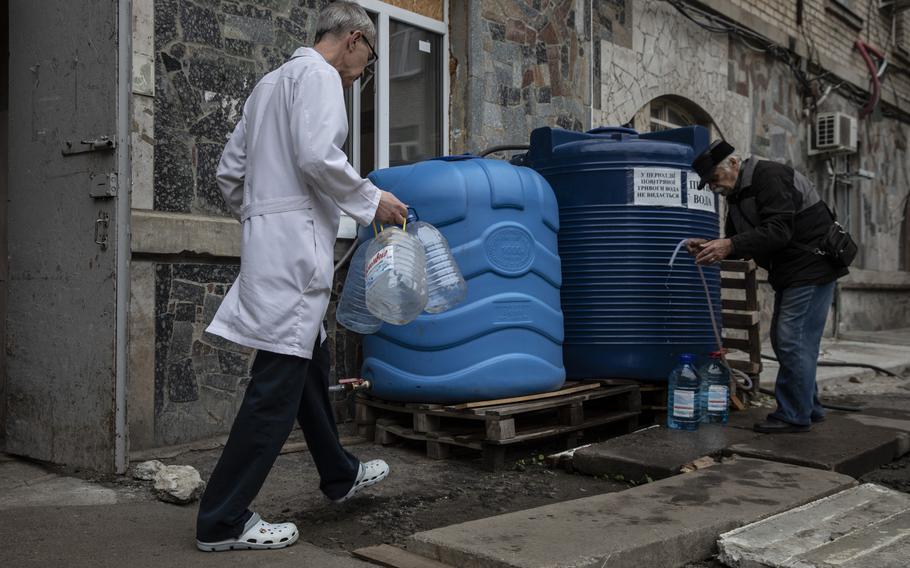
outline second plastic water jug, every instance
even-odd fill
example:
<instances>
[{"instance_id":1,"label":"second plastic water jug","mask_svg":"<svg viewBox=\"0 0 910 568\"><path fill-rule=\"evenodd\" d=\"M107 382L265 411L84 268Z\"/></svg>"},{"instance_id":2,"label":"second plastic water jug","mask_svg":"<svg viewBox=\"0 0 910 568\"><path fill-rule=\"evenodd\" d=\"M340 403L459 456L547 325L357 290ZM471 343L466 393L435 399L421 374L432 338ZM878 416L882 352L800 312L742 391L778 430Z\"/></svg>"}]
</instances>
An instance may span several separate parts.
<instances>
[{"instance_id":1,"label":"second plastic water jug","mask_svg":"<svg viewBox=\"0 0 910 568\"><path fill-rule=\"evenodd\" d=\"M406 228L408 233L414 235L424 247L426 258L426 271L428 300L425 311L429 313L443 313L458 304L466 297L466 284L459 268L452 254L446 238L432 225L423 221L419 221L415 213L411 212L408 217Z\"/></svg>"}]
</instances>

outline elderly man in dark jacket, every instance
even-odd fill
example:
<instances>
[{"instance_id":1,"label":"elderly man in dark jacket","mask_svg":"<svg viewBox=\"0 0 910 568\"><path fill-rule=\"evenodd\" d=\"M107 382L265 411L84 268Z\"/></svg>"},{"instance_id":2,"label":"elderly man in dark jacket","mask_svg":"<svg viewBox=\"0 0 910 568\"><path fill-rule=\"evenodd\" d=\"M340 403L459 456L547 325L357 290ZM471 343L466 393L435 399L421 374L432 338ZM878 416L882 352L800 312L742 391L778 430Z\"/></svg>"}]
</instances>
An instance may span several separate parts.
<instances>
[{"instance_id":1,"label":"elderly man in dark jacket","mask_svg":"<svg viewBox=\"0 0 910 568\"><path fill-rule=\"evenodd\" d=\"M780 364L775 387L777 409L753 429L763 433L788 433L809 431L812 423L824 420L824 411L819 401L816 380L817 357L828 311L832 301L836 279L848 273L846 268L837 266L826 257L812 252L834 221L829 210L807 178L787 165L752 158L742 161L733 154L734 148L723 141L715 141L710 148L696 158L691 167L701 176L700 186L709 185L712 191L726 197L728 208L724 238L714 240L688 239L687 248L699 264L714 264L726 258L752 258L769 273L769 281L776 293L771 330L772 345Z\"/></svg>"}]
</instances>

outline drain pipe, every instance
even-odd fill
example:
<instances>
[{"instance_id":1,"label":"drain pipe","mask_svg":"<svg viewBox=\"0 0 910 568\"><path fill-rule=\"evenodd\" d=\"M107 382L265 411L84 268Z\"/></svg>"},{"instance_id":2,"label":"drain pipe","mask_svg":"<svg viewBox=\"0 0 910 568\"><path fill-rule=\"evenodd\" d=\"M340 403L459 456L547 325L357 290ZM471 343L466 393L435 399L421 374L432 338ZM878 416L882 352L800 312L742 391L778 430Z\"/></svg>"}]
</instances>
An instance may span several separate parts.
<instances>
[{"instance_id":1,"label":"drain pipe","mask_svg":"<svg viewBox=\"0 0 910 568\"><path fill-rule=\"evenodd\" d=\"M130 131L130 108L132 85L132 0L118 0L118 75L117 120L118 155L117 161L118 187L116 201L116 327L115 382L114 467L117 474L126 473L129 462L128 452L127 399L128 369L128 321L130 294L130 249L131 176Z\"/></svg>"}]
</instances>

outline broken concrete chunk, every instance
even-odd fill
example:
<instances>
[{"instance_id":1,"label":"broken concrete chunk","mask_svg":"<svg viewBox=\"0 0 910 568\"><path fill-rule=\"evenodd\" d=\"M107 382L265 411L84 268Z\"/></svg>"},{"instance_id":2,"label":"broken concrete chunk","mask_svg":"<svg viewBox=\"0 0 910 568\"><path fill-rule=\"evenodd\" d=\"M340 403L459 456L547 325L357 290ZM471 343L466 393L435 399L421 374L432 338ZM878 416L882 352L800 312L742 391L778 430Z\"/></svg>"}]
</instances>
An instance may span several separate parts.
<instances>
[{"instance_id":1,"label":"broken concrete chunk","mask_svg":"<svg viewBox=\"0 0 910 568\"><path fill-rule=\"evenodd\" d=\"M704 456L682 466L680 470L681 473L689 473L715 465L718 463L712 456Z\"/></svg>"},{"instance_id":2,"label":"broken concrete chunk","mask_svg":"<svg viewBox=\"0 0 910 568\"><path fill-rule=\"evenodd\" d=\"M158 472L165 467L163 463L157 460L150 460L138 464L131 469L131 474L134 479L145 481L149 481L153 480Z\"/></svg>"},{"instance_id":3,"label":"broken concrete chunk","mask_svg":"<svg viewBox=\"0 0 910 568\"><path fill-rule=\"evenodd\" d=\"M186 504L191 503L198 499L202 492L205 485L196 469L191 466L164 466L155 476L154 492L160 500L178 504Z\"/></svg>"},{"instance_id":4,"label":"broken concrete chunk","mask_svg":"<svg viewBox=\"0 0 910 568\"><path fill-rule=\"evenodd\" d=\"M845 568L873 567L878 568L904 568L910 555L910 496L875 484L864 484L721 535L718 544L720 559L725 565L740 568L759 566L773 568L824 568L834 566Z\"/></svg>"}]
</instances>

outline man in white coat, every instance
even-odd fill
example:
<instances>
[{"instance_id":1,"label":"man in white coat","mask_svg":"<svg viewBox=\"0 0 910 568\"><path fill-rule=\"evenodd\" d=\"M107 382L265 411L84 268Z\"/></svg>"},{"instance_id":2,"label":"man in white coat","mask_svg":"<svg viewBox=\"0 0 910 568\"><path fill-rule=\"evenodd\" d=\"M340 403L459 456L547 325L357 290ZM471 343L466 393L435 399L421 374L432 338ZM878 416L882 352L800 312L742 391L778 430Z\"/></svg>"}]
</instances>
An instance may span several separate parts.
<instances>
[{"instance_id":1,"label":"man in white coat","mask_svg":"<svg viewBox=\"0 0 910 568\"><path fill-rule=\"evenodd\" d=\"M293 523L268 524L249 509L297 419L301 426L320 477L322 493L335 502L344 501L363 488L384 479L390 469L382 459L362 463L341 447L328 395L330 358L322 322L328 306L333 276L333 253L341 209L361 224L404 222L406 205L357 174L341 149L348 131L343 89L350 86L375 59L375 27L364 10L351 2L335 2L319 13L315 47L298 49L287 63L268 74L256 85L244 106L243 114L223 152L216 178L226 201L242 223L241 271L207 331L232 341L258 350L245 396L220 459L208 481L197 518L197 547L204 551L281 548L296 542L299 533Z\"/></svg>"}]
</instances>

